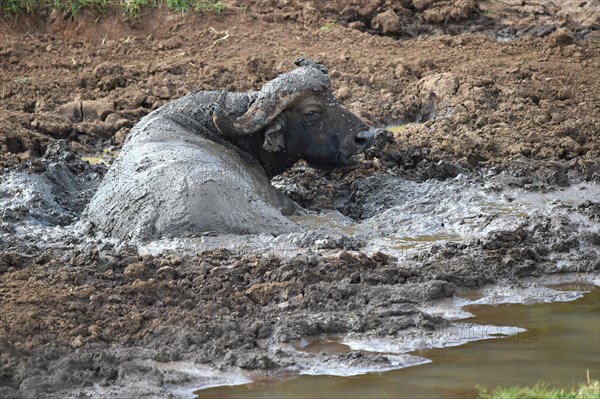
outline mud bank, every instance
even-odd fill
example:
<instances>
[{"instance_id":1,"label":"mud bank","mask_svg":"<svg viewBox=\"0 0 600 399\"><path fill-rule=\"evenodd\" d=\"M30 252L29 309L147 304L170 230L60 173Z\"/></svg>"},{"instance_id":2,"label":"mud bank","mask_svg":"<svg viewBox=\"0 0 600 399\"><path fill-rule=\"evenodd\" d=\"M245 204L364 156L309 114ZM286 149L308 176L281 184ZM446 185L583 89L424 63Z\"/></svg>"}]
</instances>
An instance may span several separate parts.
<instances>
[{"instance_id":1,"label":"mud bank","mask_svg":"<svg viewBox=\"0 0 600 399\"><path fill-rule=\"evenodd\" d=\"M600 330L600 322L597 318L600 296L600 288L579 283L555 289L576 289L586 291L578 298L564 302L516 304L470 305L463 307L474 315L462 320L447 341L457 336L470 337L473 341L459 346L417 350L411 354L432 360L426 364L383 372L348 377L301 375L290 379L285 376L255 380L249 384L214 388L197 391L197 398L328 397L361 398L367 396L382 398L478 398L481 389L486 388L532 385L543 379L558 389L570 389L589 369L590 379L600 375L598 364L600 344L596 339ZM340 343L334 336L309 342L305 351L349 351L348 346ZM526 330L516 335L504 336L508 325ZM389 344L378 348L397 353L406 348ZM481 331L491 334L495 339L474 340ZM464 293L458 292L457 297L468 295L473 301L475 292ZM479 330L469 327L467 323L480 323ZM525 290L536 289L536 286L525 286ZM478 389L473 385L473 381L478 381ZM558 354L556 347L564 349Z\"/></svg>"}]
</instances>

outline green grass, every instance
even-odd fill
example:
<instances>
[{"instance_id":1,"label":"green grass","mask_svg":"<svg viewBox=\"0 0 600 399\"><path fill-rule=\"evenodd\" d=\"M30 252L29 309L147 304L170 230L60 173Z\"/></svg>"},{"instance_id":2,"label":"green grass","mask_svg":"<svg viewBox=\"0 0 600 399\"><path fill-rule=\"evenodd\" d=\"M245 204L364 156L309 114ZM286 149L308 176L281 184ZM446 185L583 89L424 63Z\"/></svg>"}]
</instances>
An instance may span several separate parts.
<instances>
[{"instance_id":1,"label":"green grass","mask_svg":"<svg viewBox=\"0 0 600 399\"><path fill-rule=\"evenodd\" d=\"M578 390L569 391L553 389L548 388L547 384L539 383L533 387L523 388L518 387L506 388L499 388L491 392L484 390L480 390L479 399L596 399L600 398L600 381L592 381L582 385Z\"/></svg>"},{"instance_id":2,"label":"green grass","mask_svg":"<svg viewBox=\"0 0 600 399\"><path fill-rule=\"evenodd\" d=\"M163 2L171 10L183 13L190 11L198 13L205 13L210 12L218 14L222 14L225 10L225 6L222 1L210 0L0 0L0 13L4 18L25 14L48 14L52 11L55 10L67 16L75 16L85 9L92 10L100 14L108 10L120 10L125 16L132 17L138 16L143 8L150 7L154 8Z\"/></svg>"},{"instance_id":3,"label":"green grass","mask_svg":"<svg viewBox=\"0 0 600 399\"><path fill-rule=\"evenodd\" d=\"M325 25L321 26L319 30L322 32L327 33L331 32L337 25L337 21L335 20L329 20Z\"/></svg>"}]
</instances>

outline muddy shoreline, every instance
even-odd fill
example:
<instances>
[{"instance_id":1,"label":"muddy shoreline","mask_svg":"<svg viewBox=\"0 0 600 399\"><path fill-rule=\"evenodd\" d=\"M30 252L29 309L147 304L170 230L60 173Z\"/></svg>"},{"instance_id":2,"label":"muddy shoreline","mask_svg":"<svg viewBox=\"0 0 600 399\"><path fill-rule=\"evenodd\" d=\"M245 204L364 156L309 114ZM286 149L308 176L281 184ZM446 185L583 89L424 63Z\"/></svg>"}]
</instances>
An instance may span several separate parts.
<instances>
[{"instance_id":1,"label":"muddy shoreline","mask_svg":"<svg viewBox=\"0 0 600 399\"><path fill-rule=\"evenodd\" d=\"M275 7L279 13L254 12L240 17L232 6L229 16L180 16L156 9L143 26L109 17L90 27L85 16L74 19L0 24L1 91L0 130L0 396L4 398L125 397L186 397L199 387L240 382L240 376L277 374L311 369L379 370L417 361L408 356L392 357L355 351L341 354L300 354L293 345L305 338L339 334L370 340L410 340L410 336L437 335L452 327L451 298L464 289L529 293L533 299L549 295L535 284L556 278L598 284L600 249L600 88L597 13L578 14L571 8L530 11L527 7L495 10L468 1L406 2L408 12L392 10L399 19L421 28L411 40L412 31L395 31L390 9L381 1L369 12L348 1L333 2L335 9L292 1ZM78 217L104 174L112 154L118 150L132 125L154 108L194 90L225 89L232 91L254 89L288 68L298 52L329 65L334 91L344 105L380 128L403 123L403 127L380 133L361 165L324 173L300 163L272 182L308 211L297 220L306 231L282 236L209 236L147 243L121 242L94 235ZM511 41L500 41L482 30L511 34ZM231 38L211 46L226 30ZM334 16L338 25L325 25Z\"/></svg>"}]
</instances>

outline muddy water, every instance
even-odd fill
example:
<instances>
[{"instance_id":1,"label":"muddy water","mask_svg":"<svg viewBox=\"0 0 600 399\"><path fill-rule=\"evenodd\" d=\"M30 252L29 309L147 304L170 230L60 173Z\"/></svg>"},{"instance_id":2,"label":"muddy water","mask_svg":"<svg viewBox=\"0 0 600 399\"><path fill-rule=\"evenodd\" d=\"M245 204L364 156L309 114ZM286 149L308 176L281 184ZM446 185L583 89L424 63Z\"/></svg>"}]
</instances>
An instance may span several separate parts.
<instances>
[{"instance_id":1,"label":"muddy water","mask_svg":"<svg viewBox=\"0 0 600 399\"><path fill-rule=\"evenodd\" d=\"M493 231L513 229L531 218L538 218L548 214L561 215L567 218L578 218L569 210L588 200L593 201L600 196L599 186L584 183L546 193L532 193L517 189L504 191L499 195L495 193L493 183L475 184L466 177L460 176L451 183L426 182L422 183L404 182L397 186L399 196L406 195L403 201L379 213L359 224L363 231L374 231L375 233L366 233L367 251L383 250L401 257L408 249L408 255L433 243L441 243L449 241L466 241L482 237Z\"/></svg>"},{"instance_id":2,"label":"muddy water","mask_svg":"<svg viewBox=\"0 0 600 399\"><path fill-rule=\"evenodd\" d=\"M564 287L592 290L575 301L534 304L470 305L464 308L474 316L463 321L490 326L511 325L526 329L517 335L468 343L457 347L417 350L411 354L430 359L429 363L392 371L348 377L318 376L302 376L292 379L279 378L261 379L248 385L212 388L196 392L199 398L362 398L367 397L390 398L473 398L477 396L477 385L490 389L499 386L532 385L541 380L548 382L553 387L569 389L586 380L587 369L592 379L600 377L600 287ZM331 340L306 345L306 351L346 351L346 346Z\"/></svg>"},{"instance_id":3,"label":"muddy water","mask_svg":"<svg viewBox=\"0 0 600 399\"><path fill-rule=\"evenodd\" d=\"M448 242L466 242L483 237L493 231L513 230L526 221L552 215L580 222L580 231L597 229L600 223L584 220L572 209L587 201L594 201L600 197L600 184L581 183L544 193L515 189L505 189L497 193L493 182L484 183L472 176L459 176L449 181L428 181L420 183L392 177L389 187L383 188L381 192L390 192L389 198L380 201L381 193L377 194L373 204L367 205L374 215L362 221L358 222L336 211L328 211L289 217L293 221L301 225L308 233L282 235L276 238L263 235L257 236L226 236L159 240L140 246L140 253L160 254L166 250L190 252L222 247L237 251L261 253L267 251L282 257L294 256L304 248L310 247L326 254L328 248L338 249L347 242L357 242L366 254L381 251L405 259L436 244L442 245ZM331 243L337 236L347 239L342 243Z\"/></svg>"}]
</instances>

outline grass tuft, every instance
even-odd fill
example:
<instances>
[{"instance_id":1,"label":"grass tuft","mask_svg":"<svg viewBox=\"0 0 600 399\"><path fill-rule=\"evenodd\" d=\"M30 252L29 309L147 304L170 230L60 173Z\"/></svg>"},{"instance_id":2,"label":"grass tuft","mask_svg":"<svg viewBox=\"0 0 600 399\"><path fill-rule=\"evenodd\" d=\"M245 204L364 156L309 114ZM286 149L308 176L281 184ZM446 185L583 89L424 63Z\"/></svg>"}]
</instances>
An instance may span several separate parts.
<instances>
[{"instance_id":1,"label":"grass tuft","mask_svg":"<svg viewBox=\"0 0 600 399\"><path fill-rule=\"evenodd\" d=\"M328 33L332 31L337 25L337 21L332 19L333 20L330 20L324 25L319 28L320 31L324 33Z\"/></svg>"},{"instance_id":2,"label":"grass tuft","mask_svg":"<svg viewBox=\"0 0 600 399\"><path fill-rule=\"evenodd\" d=\"M120 10L126 17L135 17L139 16L142 10L147 7L156 7L161 3L166 4L169 9L183 13L191 11L198 13L203 13L212 12L218 14L222 14L225 10L225 5L222 1L210 0L2 0L0 3L0 13L6 18L18 15L30 14L49 15L53 10L70 17L77 15L84 9L92 10L100 14L110 10Z\"/></svg>"},{"instance_id":3,"label":"grass tuft","mask_svg":"<svg viewBox=\"0 0 600 399\"><path fill-rule=\"evenodd\" d=\"M554 389L550 389L545 383L539 383L532 387L520 388L522 387L500 388L490 392L484 389L480 390L479 399L596 399L600 398L600 381L591 381L585 384L582 384L578 390L569 391Z\"/></svg>"}]
</instances>

